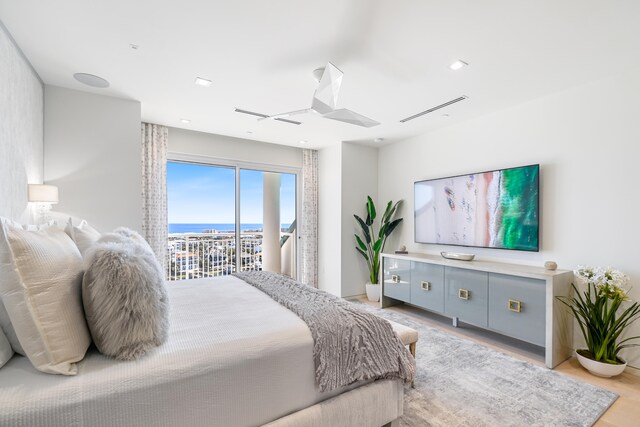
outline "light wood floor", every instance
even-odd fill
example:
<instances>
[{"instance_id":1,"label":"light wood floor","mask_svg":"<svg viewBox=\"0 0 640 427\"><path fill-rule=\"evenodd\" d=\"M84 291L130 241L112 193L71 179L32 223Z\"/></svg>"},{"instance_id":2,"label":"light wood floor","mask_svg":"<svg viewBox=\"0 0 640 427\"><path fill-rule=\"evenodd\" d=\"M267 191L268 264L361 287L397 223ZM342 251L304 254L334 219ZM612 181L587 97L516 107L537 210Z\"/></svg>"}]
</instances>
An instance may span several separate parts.
<instances>
[{"instance_id":1,"label":"light wood floor","mask_svg":"<svg viewBox=\"0 0 640 427\"><path fill-rule=\"evenodd\" d=\"M555 368L556 372L608 389L620 396L616 401L598 421L594 426L599 427L640 427L640 370L628 367L622 375L608 379L594 376L580 366L577 360L574 356ZM451 324L451 320L407 305L400 305L385 309L406 315L416 321L473 341L512 356L539 366L544 366L544 359L542 350L538 347L474 327L465 325L459 328L454 328ZM352 298L379 307L378 303L369 303L364 295Z\"/></svg>"}]
</instances>

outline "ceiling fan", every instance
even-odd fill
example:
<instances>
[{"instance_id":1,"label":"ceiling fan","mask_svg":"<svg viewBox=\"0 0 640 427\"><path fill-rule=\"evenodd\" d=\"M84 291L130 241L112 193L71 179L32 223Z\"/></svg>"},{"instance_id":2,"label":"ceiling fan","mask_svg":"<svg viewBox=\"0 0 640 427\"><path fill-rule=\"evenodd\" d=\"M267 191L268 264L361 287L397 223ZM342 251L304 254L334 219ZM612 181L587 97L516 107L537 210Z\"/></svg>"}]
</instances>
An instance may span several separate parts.
<instances>
[{"instance_id":1,"label":"ceiling fan","mask_svg":"<svg viewBox=\"0 0 640 427\"><path fill-rule=\"evenodd\" d=\"M285 121L285 118L302 114L313 113L321 115L322 117L368 128L381 124L380 123L356 112L344 108L336 109L337 101L344 73L329 61L325 67L314 70L313 74L319 82L318 88L314 91L311 107L309 108L263 117L257 120L264 120L271 119Z\"/></svg>"}]
</instances>

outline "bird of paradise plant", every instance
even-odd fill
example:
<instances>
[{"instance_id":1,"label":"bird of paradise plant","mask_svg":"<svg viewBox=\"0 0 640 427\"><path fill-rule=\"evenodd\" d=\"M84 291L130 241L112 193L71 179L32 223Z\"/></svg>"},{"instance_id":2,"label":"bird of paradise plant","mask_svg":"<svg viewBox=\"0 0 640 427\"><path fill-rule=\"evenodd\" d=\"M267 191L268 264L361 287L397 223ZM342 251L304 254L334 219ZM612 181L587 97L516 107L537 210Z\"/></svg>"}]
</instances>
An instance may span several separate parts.
<instances>
[{"instance_id":1,"label":"bird of paradise plant","mask_svg":"<svg viewBox=\"0 0 640 427\"><path fill-rule=\"evenodd\" d=\"M366 259L370 275L370 280L372 284L379 284L380 254L384 249L387 237L393 232L403 219L401 218L393 219L401 200L395 203L389 201L383 214L380 223L380 227L377 233L374 227L376 216L377 215L375 205L371 197L367 195L366 211L367 215L365 220L356 214L353 215L361 228L362 232L362 238L358 234L354 234L357 243L356 250Z\"/></svg>"}]
</instances>

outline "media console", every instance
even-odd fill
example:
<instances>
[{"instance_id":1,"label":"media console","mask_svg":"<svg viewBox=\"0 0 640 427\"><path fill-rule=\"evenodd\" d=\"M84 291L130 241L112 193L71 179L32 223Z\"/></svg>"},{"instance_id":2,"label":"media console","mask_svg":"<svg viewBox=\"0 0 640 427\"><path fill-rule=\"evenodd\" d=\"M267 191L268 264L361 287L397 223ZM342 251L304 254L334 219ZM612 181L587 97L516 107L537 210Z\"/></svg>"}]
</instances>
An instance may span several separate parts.
<instances>
[{"instance_id":1,"label":"media console","mask_svg":"<svg viewBox=\"0 0 640 427\"><path fill-rule=\"evenodd\" d=\"M545 365L552 369L572 355L572 319L565 306L554 297L570 295L573 272L564 270L548 271L541 267L482 261L455 261L432 255L410 253L406 254L382 254L381 268L383 275L380 303L381 309L402 302L452 318L454 327L460 321L543 347L545 351Z\"/></svg>"}]
</instances>

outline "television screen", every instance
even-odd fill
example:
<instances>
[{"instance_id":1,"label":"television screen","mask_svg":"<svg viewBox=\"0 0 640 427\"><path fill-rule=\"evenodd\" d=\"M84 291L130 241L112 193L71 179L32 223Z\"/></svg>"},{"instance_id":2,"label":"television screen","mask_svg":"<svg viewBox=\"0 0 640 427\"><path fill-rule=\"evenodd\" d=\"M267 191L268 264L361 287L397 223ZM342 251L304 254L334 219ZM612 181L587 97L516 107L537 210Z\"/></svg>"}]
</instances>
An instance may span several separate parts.
<instances>
[{"instance_id":1,"label":"television screen","mask_svg":"<svg viewBox=\"0 0 640 427\"><path fill-rule=\"evenodd\" d=\"M422 243L493 248L529 251L539 251L539 164L520 167L414 182L414 196L415 242Z\"/></svg>"}]
</instances>

